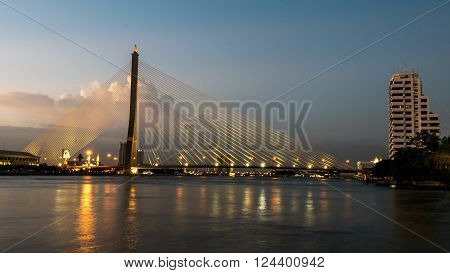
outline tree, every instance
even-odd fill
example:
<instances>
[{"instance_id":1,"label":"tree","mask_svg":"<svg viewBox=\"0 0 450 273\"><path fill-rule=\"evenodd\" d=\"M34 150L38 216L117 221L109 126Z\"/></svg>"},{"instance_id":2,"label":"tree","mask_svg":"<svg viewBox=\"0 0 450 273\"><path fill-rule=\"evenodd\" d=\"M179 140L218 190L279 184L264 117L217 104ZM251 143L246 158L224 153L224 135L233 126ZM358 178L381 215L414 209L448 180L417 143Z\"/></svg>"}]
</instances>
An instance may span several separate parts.
<instances>
[{"instance_id":1,"label":"tree","mask_svg":"<svg viewBox=\"0 0 450 273\"><path fill-rule=\"evenodd\" d=\"M384 160L380 162L374 167L373 172L374 176L379 177L393 177L397 184L409 184L422 181L439 181L443 183L450 184L450 138L446 137L440 138L434 134L430 134L427 132L420 132L416 137L411 140L412 147L403 148L398 150L395 155L393 160Z\"/></svg>"},{"instance_id":2,"label":"tree","mask_svg":"<svg viewBox=\"0 0 450 273\"><path fill-rule=\"evenodd\" d=\"M420 148L424 149L429 152L435 152L440 149L439 148L440 144L440 140L438 136L435 134L431 134L427 131L423 131L418 133L417 134L412 140L411 138L411 144L413 144L416 148Z\"/></svg>"},{"instance_id":3,"label":"tree","mask_svg":"<svg viewBox=\"0 0 450 273\"><path fill-rule=\"evenodd\" d=\"M392 177L393 175L393 164L392 160L382 160L376 164L372 170L374 176L380 178L388 177Z\"/></svg>"},{"instance_id":4,"label":"tree","mask_svg":"<svg viewBox=\"0 0 450 273\"><path fill-rule=\"evenodd\" d=\"M82 161L84 157L83 158L82 154L79 154L77 157L79 164L80 165L82 165Z\"/></svg>"}]
</instances>

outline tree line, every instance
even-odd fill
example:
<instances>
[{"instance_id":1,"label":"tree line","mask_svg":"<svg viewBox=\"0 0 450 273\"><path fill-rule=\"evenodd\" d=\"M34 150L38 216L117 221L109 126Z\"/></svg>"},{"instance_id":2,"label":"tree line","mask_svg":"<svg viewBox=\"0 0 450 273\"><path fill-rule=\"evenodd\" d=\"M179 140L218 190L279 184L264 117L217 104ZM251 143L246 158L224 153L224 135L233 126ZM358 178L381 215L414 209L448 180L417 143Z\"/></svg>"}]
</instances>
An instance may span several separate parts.
<instances>
[{"instance_id":1,"label":"tree line","mask_svg":"<svg viewBox=\"0 0 450 273\"><path fill-rule=\"evenodd\" d=\"M387 160L383 160L376 164L372 171L373 177L381 179L393 179L397 185L406 184L406 185L426 181L438 181L450 186L450 171L449 167L450 161L450 137L439 138L437 135L426 132L421 132L411 139L411 143L413 147L407 147L399 149L395 154L393 159Z\"/></svg>"}]
</instances>

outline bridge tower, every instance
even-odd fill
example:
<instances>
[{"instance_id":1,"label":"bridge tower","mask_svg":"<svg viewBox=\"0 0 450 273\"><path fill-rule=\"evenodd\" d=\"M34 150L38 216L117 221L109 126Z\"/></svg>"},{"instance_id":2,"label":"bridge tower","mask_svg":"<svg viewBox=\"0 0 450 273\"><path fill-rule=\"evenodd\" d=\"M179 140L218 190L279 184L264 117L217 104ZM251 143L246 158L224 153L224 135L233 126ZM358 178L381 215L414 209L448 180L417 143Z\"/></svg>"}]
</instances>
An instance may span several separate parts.
<instances>
[{"instance_id":1,"label":"bridge tower","mask_svg":"<svg viewBox=\"0 0 450 273\"><path fill-rule=\"evenodd\" d=\"M132 55L131 74L130 103L130 107L129 122L127 139L125 152L124 163L124 171L127 175L131 173L131 168L137 165L137 144L136 129L137 107L137 96L138 68L138 59L139 55L137 46L135 45Z\"/></svg>"}]
</instances>

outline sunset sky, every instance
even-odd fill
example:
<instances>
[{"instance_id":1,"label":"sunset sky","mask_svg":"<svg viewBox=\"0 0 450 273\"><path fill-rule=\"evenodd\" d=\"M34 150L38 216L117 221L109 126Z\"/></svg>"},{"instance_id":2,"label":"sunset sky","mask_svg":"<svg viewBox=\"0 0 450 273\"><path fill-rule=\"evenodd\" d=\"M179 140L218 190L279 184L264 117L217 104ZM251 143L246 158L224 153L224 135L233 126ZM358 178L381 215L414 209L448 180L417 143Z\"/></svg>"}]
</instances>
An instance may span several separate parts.
<instances>
[{"instance_id":1,"label":"sunset sky","mask_svg":"<svg viewBox=\"0 0 450 273\"><path fill-rule=\"evenodd\" d=\"M4 1L34 19L119 66L128 64L133 44L139 44L141 60L218 99L268 101L444 2L443 0L415 1L264 1L39 1ZM422 78L425 95L430 96L432 111L440 114L443 135L450 135L450 109L450 3L409 26L281 99L283 101L308 99L314 103L306 125L307 133L314 147L343 158L364 159L380 154L385 156L387 152L388 116L387 86L391 74L405 68L418 70ZM0 143L11 149L18 149L26 139L16 143L9 130L13 127L48 127L97 86L106 81L117 71L117 67L87 52L0 3L0 117Z\"/></svg>"}]
</instances>

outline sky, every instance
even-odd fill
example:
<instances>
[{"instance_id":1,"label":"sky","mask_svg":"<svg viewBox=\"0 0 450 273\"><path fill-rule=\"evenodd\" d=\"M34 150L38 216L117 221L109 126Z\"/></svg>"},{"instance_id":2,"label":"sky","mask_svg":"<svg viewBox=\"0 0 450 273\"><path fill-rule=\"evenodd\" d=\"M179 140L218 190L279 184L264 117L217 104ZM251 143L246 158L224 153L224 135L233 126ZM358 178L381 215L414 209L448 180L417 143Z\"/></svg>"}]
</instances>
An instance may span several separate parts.
<instances>
[{"instance_id":1,"label":"sky","mask_svg":"<svg viewBox=\"0 0 450 273\"><path fill-rule=\"evenodd\" d=\"M118 66L128 64L132 46L138 43L141 60L219 100L252 100L269 101L281 93L304 81L444 2L444 0L414 1L370 1L364 0L350 1L137 1L10 1L5 2L79 44L97 53ZM422 78L425 95L430 96L432 111L440 114L443 135L450 135L450 80L450 3L442 8L414 23L281 99L285 101L311 100L314 104L304 126L313 148L354 160L365 160L378 155L386 156L388 133L387 84L392 73L406 68L418 70ZM4 137L8 127L49 127L64 111L82 100L84 94L99 84L106 81L117 71L116 67L72 44L0 3L0 131L0 141L8 147L19 149L23 142L15 143L13 139ZM54 114L47 114L50 106Z\"/></svg>"}]
</instances>

